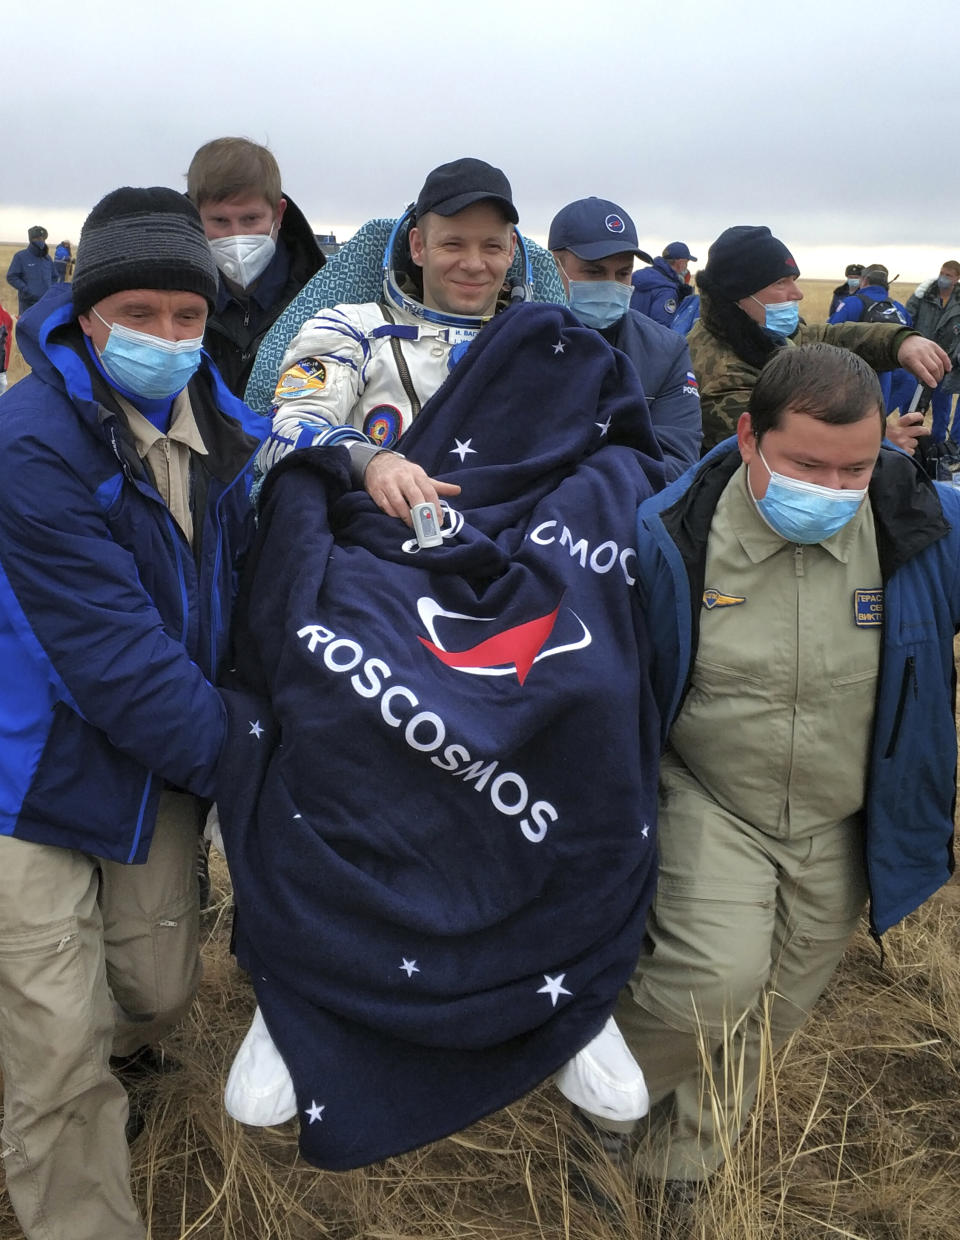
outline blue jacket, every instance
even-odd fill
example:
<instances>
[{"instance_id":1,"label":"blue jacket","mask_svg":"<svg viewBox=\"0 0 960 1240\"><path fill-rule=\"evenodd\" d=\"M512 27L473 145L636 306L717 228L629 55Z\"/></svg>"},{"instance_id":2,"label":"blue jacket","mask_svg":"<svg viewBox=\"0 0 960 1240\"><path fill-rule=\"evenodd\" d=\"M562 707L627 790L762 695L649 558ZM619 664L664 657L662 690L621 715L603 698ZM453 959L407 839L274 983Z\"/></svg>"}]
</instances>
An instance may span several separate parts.
<instances>
[{"instance_id":1,"label":"blue jacket","mask_svg":"<svg viewBox=\"0 0 960 1240\"><path fill-rule=\"evenodd\" d=\"M700 317L700 298L699 294L693 294L683 300L670 325L671 330L684 336L688 335Z\"/></svg>"},{"instance_id":2,"label":"blue jacket","mask_svg":"<svg viewBox=\"0 0 960 1240\"><path fill-rule=\"evenodd\" d=\"M831 313L828 322L832 324L846 322L860 322L865 309L863 297L872 302L890 301L895 309L901 323L907 326L912 326L913 322L912 316L901 303L889 297L889 292L880 286L872 285L862 289L839 300L837 308ZM915 382L907 371L902 368L892 371L885 371L878 374L885 406L888 411L892 408L894 375L898 384L898 390L912 393ZM896 321L891 318L891 324Z\"/></svg>"},{"instance_id":3,"label":"blue jacket","mask_svg":"<svg viewBox=\"0 0 960 1240\"><path fill-rule=\"evenodd\" d=\"M248 494L254 455L267 427L229 392L206 359L189 388L197 425L209 455L194 457L194 548L190 547L155 489L136 451L114 397L90 360L71 306L70 286L56 286L18 325L18 343L33 372L0 398L0 666L5 670L0 695L0 833L127 862L145 861L160 792L166 784L211 797L226 729L226 705L211 683L223 656L238 560L253 534Z\"/></svg>"},{"instance_id":4,"label":"blue jacket","mask_svg":"<svg viewBox=\"0 0 960 1240\"><path fill-rule=\"evenodd\" d=\"M693 293L692 287L687 285L663 257L656 257L652 265L635 272L631 279L634 288L630 308L638 311L669 327L682 300Z\"/></svg>"},{"instance_id":5,"label":"blue jacket","mask_svg":"<svg viewBox=\"0 0 960 1240\"><path fill-rule=\"evenodd\" d=\"M30 307L35 304L58 279L54 265L46 245L39 250L32 242L28 247L16 253L11 261L6 278L8 283L18 291L18 313L22 314Z\"/></svg>"},{"instance_id":6,"label":"blue jacket","mask_svg":"<svg viewBox=\"0 0 960 1240\"><path fill-rule=\"evenodd\" d=\"M867 874L871 901L871 929L878 936L905 917L947 881L953 869L952 850L957 751L954 699L953 639L960 622L960 494L951 487L931 483L907 455L883 447L870 486L884 594L881 658L865 806ZM639 506L637 586L646 610L654 648L652 666L653 685L662 715L662 744L681 708L696 654L709 527L720 493L741 462L734 439L719 444L697 467Z\"/></svg>"},{"instance_id":7,"label":"blue jacket","mask_svg":"<svg viewBox=\"0 0 960 1240\"><path fill-rule=\"evenodd\" d=\"M873 302L890 301L898 313L901 324L912 326L912 317L901 303L891 298L888 291L879 286L873 285L861 289L840 300L838 305L827 320L831 323L858 322L862 320L865 307L862 298Z\"/></svg>"},{"instance_id":8,"label":"blue jacket","mask_svg":"<svg viewBox=\"0 0 960 1240\"><path fill-rule=\"evenodd\" d=\"M629 358L639 376L648 405L652 427L663 455L666 481L677 478L699 459L702 429L699 393L685 338L633 310L628 310L624 316L600 332L609 343Z\"/></svg>"}]
</instances>

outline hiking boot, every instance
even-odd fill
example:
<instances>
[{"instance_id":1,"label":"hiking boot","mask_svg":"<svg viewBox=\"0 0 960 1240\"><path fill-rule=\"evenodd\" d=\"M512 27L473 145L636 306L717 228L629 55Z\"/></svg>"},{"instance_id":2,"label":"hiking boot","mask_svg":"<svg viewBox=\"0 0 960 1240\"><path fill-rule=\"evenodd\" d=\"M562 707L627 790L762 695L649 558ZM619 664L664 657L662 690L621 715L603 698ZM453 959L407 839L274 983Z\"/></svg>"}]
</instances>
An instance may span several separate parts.
<instances>
[{"instance_id":1,"label":"hiking boot","mask_svg":"<svg viewBox=\"0 0 960 1240\"><path fill-rule=\"evenodd\" d=\"M128 1056L111 1056L109 1061L111 1069L125 1087L128 1095L128 1117L125 1127L127 1143L132 1144L145 1128L148 1108L161 1077L179 1069L181 1064L157 1047L145 1046Z\"/></svg>"},{"instance_id":2,"label":"hiking boot","mask_svg":"<svg viewBox=\"0 0 960 1240\"><path fill-rule=\"evenodd\" d=\"M593 1206L597 1213L619 1222L624 1221L624 1208L615 1194L618 1186L622 1185L625 1193L632 1197L634 1135L630 1132L614 1132L595 1125L579 1108L573 1107L574 1126L567 1139L566 1179L569 1192L581 1202Z\"/></svg>"},{"instance_id":3,"label":"hiking boot","mask_svg":"<svg viewBox=\"0 0 960 1240\"><path fill-rule=\"evenodd\" d=\"M655 1230L659 1240L684 1240L700 1234L695 1228L695 1208L708 1191L709 1180L688 1180L674 1179L656 1180L640 1177L638 1187L643 1203L643 1215Z\"/></svg>"}]
</instances>

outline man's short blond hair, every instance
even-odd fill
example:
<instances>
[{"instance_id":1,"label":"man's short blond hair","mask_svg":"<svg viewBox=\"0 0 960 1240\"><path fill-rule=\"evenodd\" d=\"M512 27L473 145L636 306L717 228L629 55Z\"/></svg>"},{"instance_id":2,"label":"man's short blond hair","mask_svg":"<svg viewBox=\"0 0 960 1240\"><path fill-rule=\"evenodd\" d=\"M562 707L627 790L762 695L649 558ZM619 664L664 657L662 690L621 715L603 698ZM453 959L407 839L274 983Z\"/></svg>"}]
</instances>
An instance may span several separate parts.
<instances>
[{"instance_id":1,"label":"man's short blond hair","mask_svg":"<svg viewBox=\"0 0 960 1240\"><path fill-rule=\"evenodd\" d=\"M960 262L953 260L947 260L941 265L941 270L946 269L952 270L954 274L960 277Z\"/></svg>"},{"instance_id":2,"label":"man's short blond hair","mask_svg":"<svg viewBox=\"0 0 960 1240\"><path fill-rule=\"evenodd\" d=\"M264 197L273 209L277 208L281 199L281 183L279 167L272 153L265 147L241 137L225 137L209 141L195 153L187 173L187 195L197 208L208 202L219 202L241 195L252 194Z\"/></svg>"}]
</instances>

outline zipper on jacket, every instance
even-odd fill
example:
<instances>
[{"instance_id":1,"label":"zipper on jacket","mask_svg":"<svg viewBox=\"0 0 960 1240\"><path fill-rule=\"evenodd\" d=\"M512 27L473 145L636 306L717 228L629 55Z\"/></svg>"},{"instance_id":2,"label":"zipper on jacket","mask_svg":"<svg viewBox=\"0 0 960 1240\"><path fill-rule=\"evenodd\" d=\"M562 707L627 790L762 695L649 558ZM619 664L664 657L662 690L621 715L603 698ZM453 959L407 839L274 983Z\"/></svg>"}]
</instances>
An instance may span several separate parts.
<instances>
[{"instance_id":1,"label":"zipper on jacket","mask_svg":"<svg viewBox=\"0 0 960 1240\"><path fill-rule=\"evenodd\" d=\"M222 628L221 596L218 586L220 575L223 570L223 546L224 542L222 506L226 498L238 484L242 485L245 473L245 467L223 489L214 504L216 539L211 577L209 654L211 683L216 681L219 657L218 636ZM227 584L228 597L232 593L232 565L229 565L226 570L231 576Z\"/></svg>"},{"instance_id":2,"label":"zipper on jacket","mask_svg":"<svg viewBox=\"0 0 960 1240\"><path fill-rule=\"evenodd\" d=\"M183 534L170 513L166 509L166 521L170 535L175 557L178 582L180 587L182 619L180 641L186 650L188 632L188 600L186 580L184 569L182 546Z\"/></svg>"},{"instance_id":3,"label":"zipper on jacket","mask_svg":"<svg viewBox=\"0 0 960 1240\"><path fill-rule=\"evenodd\" d=\"M905 662L893 725L890 739L884 754L885 759L891 757L896 747L900 732L908 695L912 687L914 699L918 698L918 688L915 669L915 657L911 655L907 657Z\"/></svg>"},{"instance_id":4,"label":"zipper on jacket","mask_svg":"<svg viewBox=\"0 0 960 1240\"><path fill-rule=\"evenodd\" d=\"M415 417L420 413L421 403L413 383L409 368L398 337L390 336L390 345L401 383L411 405L411 417ZM380 309L386 321L392 324L396 321L389 310L384 304L380 302Z\"/></svg>"}]
</instances>

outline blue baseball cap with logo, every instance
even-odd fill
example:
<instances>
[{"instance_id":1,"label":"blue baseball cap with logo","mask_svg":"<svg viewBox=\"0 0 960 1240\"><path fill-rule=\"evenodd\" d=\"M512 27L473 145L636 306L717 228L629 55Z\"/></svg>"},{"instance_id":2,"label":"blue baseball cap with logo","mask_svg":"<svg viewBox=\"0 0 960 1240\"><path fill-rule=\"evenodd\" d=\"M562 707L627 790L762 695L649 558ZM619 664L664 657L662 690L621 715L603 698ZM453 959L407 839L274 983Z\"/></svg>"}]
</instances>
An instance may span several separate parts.
<instances>
[{"instance_id":1,"label":"blue baseball cap with logo","mask_svg":"<svg viewBox=\"0 0 960 1240\"><path fill-rule=\"evenodd\" d=\"M692 255L688 247L685 243L677 241L668 244L664 249L662 253L663 258L669 260L689 260L694 262L698 261L697 257Z\"/></svg>"},{"instance_id":2,"label":"blue baseball cap with logo","mask_svg":"<svg viewBox=\"0 0 960 1240\"><path fill-rule=\"evenodd\" d=\"M636 228L630 216L614 202L595 197L590 197L572 202L559 211L550 225L548 247L551 251L568 250L577 257L587 261L605 258L615 254L629 252L647 263L652 263L652 258L639 248Z\"/></svg>"}]
</instances>

